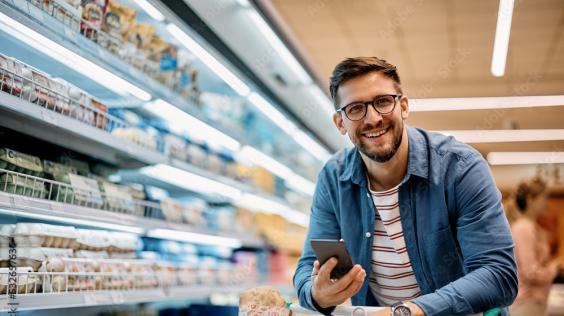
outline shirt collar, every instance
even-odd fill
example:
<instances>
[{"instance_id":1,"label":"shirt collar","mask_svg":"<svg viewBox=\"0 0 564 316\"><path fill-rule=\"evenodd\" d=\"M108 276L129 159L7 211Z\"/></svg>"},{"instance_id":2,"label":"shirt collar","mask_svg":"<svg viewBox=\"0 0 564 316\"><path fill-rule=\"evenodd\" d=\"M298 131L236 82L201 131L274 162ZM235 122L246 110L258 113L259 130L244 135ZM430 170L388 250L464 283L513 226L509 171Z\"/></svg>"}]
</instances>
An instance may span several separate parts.
<instances>
[{"instance_id":1,"label":"shirt collar","mask_svg":"<svg viewBox=\"0 0 564 316\"><path fill-rule=\"evenodd\" d=\"M427 179L428 177L428 150L427 141L421 132L417 128L406 126L409 141L408 150L408 165L406 179L410 175L418 176ZM356 148L353 148L346 157L345 162L345 168L338 180L345 181L349 180L358 185L366 184L365 171L365 167L360 154Z\"/></svg>"}]
</instances>

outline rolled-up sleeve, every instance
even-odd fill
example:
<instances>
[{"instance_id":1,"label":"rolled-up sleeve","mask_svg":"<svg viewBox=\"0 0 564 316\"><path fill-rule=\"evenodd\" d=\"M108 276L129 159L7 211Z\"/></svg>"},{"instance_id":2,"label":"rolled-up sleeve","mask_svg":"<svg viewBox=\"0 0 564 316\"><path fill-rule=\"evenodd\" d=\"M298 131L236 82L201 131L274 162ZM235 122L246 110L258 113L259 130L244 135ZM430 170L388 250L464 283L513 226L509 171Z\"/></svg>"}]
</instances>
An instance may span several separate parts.
<instances>
[{"instance_id":1,"label":"rolled-up sleeve","mask_svg":"<svg viewBox=\"0 0 564 316\"><path fill-rule=\"evenodd\" d=\"M456 172L454 185L457 217L456 223L457 237L467 274L432 293L421 296L412 301L422 308L427 315L463 315L482 312L492 308L510 306L517 294L517 269L513 251L514 245L509 226L504 214L501 199L501 195L496 186L488 166L482 156L477 153L473 153L468 157L460 159L454 168Z\"/></svg>"},{"instance_id":2,"label":"rolled-up sleeve","mask_svg":"<svg viewBox=\"0 0 564 316\"><path fill-rule=\"evenodd\" d=\"M293 281L298 295L299 301L301 306L314 310L315 308L311 295L312 282L311 281L311 275L316 257L311 247L310 242L311 238L336 239L340 239L340 228L335 213L334 205L327 189L327 185L324 171L322 171L319 176L312 203L308 233L305 242L302 254L298 262Z\"/></svg>"}]
</instances>

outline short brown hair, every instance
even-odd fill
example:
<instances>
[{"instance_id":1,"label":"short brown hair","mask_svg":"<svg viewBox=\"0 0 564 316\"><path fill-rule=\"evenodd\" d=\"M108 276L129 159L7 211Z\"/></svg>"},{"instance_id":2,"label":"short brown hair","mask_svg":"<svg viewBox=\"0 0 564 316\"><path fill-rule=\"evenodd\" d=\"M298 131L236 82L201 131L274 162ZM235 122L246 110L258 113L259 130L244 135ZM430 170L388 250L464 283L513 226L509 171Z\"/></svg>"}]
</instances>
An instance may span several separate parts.
<instances>
[{"instance_id":1,"label":"short brown hair","mask_svg":"<svg viewBox=\"0 0 564 316\"><path fill-rule=\"evenodd\" d=\"M332 73L330 80L330 93L336 108L338 107L338 102L337 92L340 85L349 80L358 76L374 71L380 72L394 81L394 85L398 93L402 93L400 77L398 75L396 66L389 63L384 60L377 57L355 57L353 58L348 58L337 64Z\"/></svg>"}]
</instances>

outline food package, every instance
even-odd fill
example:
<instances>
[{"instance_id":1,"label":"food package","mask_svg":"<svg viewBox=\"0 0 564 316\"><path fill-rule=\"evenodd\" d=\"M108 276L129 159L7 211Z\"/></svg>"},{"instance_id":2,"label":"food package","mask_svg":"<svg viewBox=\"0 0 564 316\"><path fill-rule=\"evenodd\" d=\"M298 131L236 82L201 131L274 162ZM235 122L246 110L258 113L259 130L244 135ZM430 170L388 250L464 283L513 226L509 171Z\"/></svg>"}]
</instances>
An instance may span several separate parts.
<instances>
[{"instance_id":1,"label":"food package","mask_svg":"<svg viewBox=\"0 0 564 316\"><path fill-rule=\"evenodd\" d=\"M33 176L41 176L43 172L41 161L38 157L26 154L13 150L6 148L0 148L0 169L4 169L15 172L27 174Z\"/></svg>"},{"instance_id":2,"label":"food package","mask_svg":"<svg viewBox=\"0 0 564 316\"><path fill-rule=\"evenodd\" d=\"M199 283L203 285L209 285L207 286L215 285L217 281L217 268L218 268L216 259L212 257L204 257L200 259L200 265L199 263L200 268L197 274Z\"/></svg>"},{"instance_id":3,"label":"food package","mask_svg":"<svg viewBox=\"0 0 564 316\"><path fill-rule=\"evenodd\" d=\"M129 252L135 252L139 245L139 240L137 236L132 234L124 233L112 232L108 232L108 243L109 241L108 251L110 254L116 252L124 253Z\"/></svg>"},{"instance_id":4,"label":"food package","mask_svg":"<svg viewBox=\"0 0 564 316\"><path fill-rule=\"evenodd\" d=\"M76 87L71 85L69 89L69 93L71 109L70 116L73 118L91 125L94 125L94 113L90 110L92 105L92 99L90 95L80 89Z\"/></svg>"},{"instance_id":5,"label":"food package","mask_svg":"<svg viewBox=\"0 0 564 316\"><path fill-rule=\"evenodd\" d=\"M148 260L130 260L130 270L128 271L133 281L131 285L135 288L154 288L158 286L158 280L153 268L155 262Z\"/></svg>"},{"instance_id":6,"label":"food package","mask_svg":"<svg viewBox=\"0 0 564 316\"><path fill-rule=\"evenodd\" d=\"M68 276L68 282L67 287L68 291L79 291L96 290L96 277L95 273L98 265L97 261L89 259L69 258L61 258L63 262L64 266L64 272L72 272Z\"/></svg>"},{"instance_id":7,"label":"food package","mask_svg":"<svg viewBox=\"0 0 564 316\"><path fill-rule=\"evenodd\" d=\"M35 103L43 107L50 109L54 109L55 103L55 99L53 94L50 90L50 82L51 80L49 75L27 65L22 68L22 75L24 79L23 98L32 103Z\"/></svg>"},{"instance_id":8,"label":"food package","mask_svg":"<svg viewBox=\"0 0 564 316\"><path fill-rule=\"evenodd\" d=\"M128 59L132 65L141 70L147 72L152 76L156 76L158 72L158 63L148 60L146 56L148 55L147 51L155 33L155 29L152 25L144 23L136 23L127 31L127 42L131 44L127 50Z\"/></svg>"},{"instance_id":9,"label":"food package","mask_svg":"<svg viewBox=\"0 0 564 316\"><path fill-rule=\"evenodd\" d=\"M69 248L73 244L77 237L77 234L75 228L71 226L65 226L51 225L40 223L17 223L13 232L13 237L17 247L37 247L60 248Z\"/></svg>"},{"instance_id":10,"label":"food package","mask_svg":"<svg viewBox=\"0 0 564 316\"><path fill-rule=\"evenodd\" d=\"M155 269L155 273L159 282L159 286L164 287L169 287L175 285L177 281L176 274L176 270L175 266L169 263L160 262L155 264L154 269Z\"/></svg>"},{"instance_id":11,"label":"food package","mask_svg":"<svg viewBox=\"0 0 564 316\"><path fill-rule=\"evenodd\" d=\"M63 164L70 167L74 168L76 171L75 173L82 176L89 176L90 174L90 168L88 162L72 158L66 155L63 155L59 157L58 161Z\"/></svg>"},{"instance_id":12,"label":"food package","mask_svg":"<svg viewBox=\"0 0 564 316\"><path fill-rule=\"evenodd\" d=\"M51 187L47 187L46 189L51 195L47 198L54 200L62 202L70 202L74 193L71 185L70 187L70 181L69 174L77 174L78 172L75 167L54 162L46 160L43 161L43 166L46 178L63 184L55 183L48 183Z\"/></svg>"},{"instance_id":13,"label":"food package","mask_svg":"<svg viewBox=\"0 0 564 316\"><path fill-rule=\"evenodd\" d=\"M23 87L23 83L22 64L16 60L0 54L0 82L1 90L16 96L22 96Z\"/></svg>"},{"instance_id":14,"label":"food package","mask_svg":"<svg viewBox=\"0 0 564 316\"><path fill-rule=\"evenodd\" d=\"M206 226L207 222L204 213L207 207L207 205L205 201L201 199L196 198L192 198L185 204L182 212L183 222L197 226L202 227Z\"/></svg>"},{"instance_id":15,"label":"food package","mask_svg":"<svg viewBox=\"0 0 564 316\"><path fill-rule=\"evenodd\" d=\"M128 140L148 149L153 150L157 150L157 141L155 137L139 128L116 128L111 133L117 137L122 138Z\"/></svg>"},{"instance_id":16,"label":"food package","mask_svg":"<svg viewBox=\"0 0 564 316\"><path fill-rule=\"evenodd\" d=\"M100 251L107 250L110 246L110 237L108 231L97 230L77 229L77 238L75 242L71 247L76 250L81 250Z\"/></svg>"},{"instance_id":17,"label":"food package","mask_svg":"<svg viewBox=\"0 0 564 316\"><path fill-rule=\"evenodd\" d=\"M122 14L124 6L113 0L109 0L104 16L102 27L103 32L104 30L104 35L108 37L104 42L100 41L99 42L102 46L108 48L112 53L119 54L120 49L122 40L121 36L122 28Z\"/></svg>"},{"instance_id":18,"label":"food package","mask_svg":"<svg viewBox=\"0 0 564 316\"><path fill-rule=\"evenodd\" d=\"M59 78L55 78L50 81L50 87L53 92L54 102L54 110L59 113L66 115L70 114L70 102L69 91L70 85L64 80Z\"/></svg>"},{"instance_id":19,"label":"food package","mask_svg":"<svg viewBox=\"0 0 564 316\"><path fill-rule=\"evenodd\" d=\"M26 196L29 197L42 199L46 197L47 192L44 185L44 181L37 181L36 179L20 176L16 174L11 174L5 173L0 176L0 190L8 193Z\"/></svg>"},{"instance_id":20,"label":"food package","mask_svg":"<svg viewBox=\"0 0 564 316\"><path fill-rule=\"evenodd\" d=\"M24 294L37 293L41 291L41 282L40 278L36 275L32 275L33 269L30 267L17 267L16 270L17 278L16 282L17 286L16 290L17 294ZM8 290L10 268L0 268L0 294L7 294Z\"/></svg>"},{"instance_id":21,"label":"food package","mask_svg":"<svg viewBox=\"0 0 564 316\"><path fill-rule=\"evenodd\" d=\"M101 28L105 10L106 4L106 0L83 0L82 3L83 8L82 13L82 19L80 29L82 34L86 37L98 43L98 34Z\"/></svg>"},{"instance_id":22,"label":"food package","mask_svg":"<svg viewBox=\"0 0 564 316\"><path fill-rule=\"evenodd\" d=\"M178 223L182 222L182 218L184 209L184 205L179 202L169 198L165 198L160 201L161 207L165 220Z\"/></svg>"},{"instance_id":23,"label":"food package","mask_svg":"<svg viewBox=\"0 0 564 316\"><path fill-rule=\"evenodd\" d=\"M277 290L269 286L264 286L251 289L244 292L240 295L239 308L239 316L270 316L274 315L281 316L289 316L292 314L288 307L284 298Z\"/></svg>"},{"instance_id":24,"label":"food package","mask_svg":"<svg viewBox=\"0 0 564 316\"><path fill-rule=\"evenodd\" d=\"M94 119L91 125L93 125L98 128L102 129L106 129L106 125L107 115L106 115L108 107L104 104L92 98L91 103L92 106L95 110L93 114L94 114Z\"/></svg>"},{"instance_id":25,"label":"food package","mask_svg":"<svg viewBox=\"0 0 564 316\"><path fill-rule=\"evenodd\" d=\"M187 159L186 146L186 142L181 138L177 136L170 134L166 134L163 138L164 147L163 151L165 155L169 156L169 157L178 159L182 161L186 161Z\"/></svg>"},{"instance_id":26,"label":"food package","mask_svg":"<svg viewBox=\"0 0 564 316\"><path fill-rule=\"evenodd\" d=\"M108 206L108 209L120 212L130 213L134 213L135 209L135 204L132 197L129 192L129 188L105 181L101 183L100 189L104 192L106 205Z\"/></svg>"},{"instance_id":27,"label":"food package","mask_svg":"<svg viewBox=\"0 0 564 316\"><path fill-rule=\"evenodd\" d=\"M189 162L197 166L201 166L203 167L205 166L205 162L207 158L207 154L206 151L196 144L188 143L187 145L186 154Z\"/></svg>"},{"instance_id":28,"label":"food package","mask_svg":"<svg viewBox=\"0 0 564 316\"><path fill-rule=\"evenodd\" d=\"M98 184L96 180L81 176L73 174L69 174L69 179L73 189L74 193L73 197L74 197L73 203L83 206L95 208L101 208L104 202L101 192L99 190Z\"/></svg>"},{"instance_id":29,"label":"food package","mask_svg":"<svg viewBox=\"0 0 564 316\"><path fill-rule=\"evenodd\" d=\"M15 225L13 224L7 224L3 225L0 225L0 249L5 249L9 248L12 237L13 230L15 229Z\"/></svg>"},{"instance_id":30,"label":"food package","mask_svg":"<svg viewBox=\"0 0 564 316\"><path fill-rule=\"evenodd\" d=\"M49 6L49 12L51 12L55 18L62 22L73 30L79 31L82 12L81 0L48 0Z\"/></svg>"}]
</instances>

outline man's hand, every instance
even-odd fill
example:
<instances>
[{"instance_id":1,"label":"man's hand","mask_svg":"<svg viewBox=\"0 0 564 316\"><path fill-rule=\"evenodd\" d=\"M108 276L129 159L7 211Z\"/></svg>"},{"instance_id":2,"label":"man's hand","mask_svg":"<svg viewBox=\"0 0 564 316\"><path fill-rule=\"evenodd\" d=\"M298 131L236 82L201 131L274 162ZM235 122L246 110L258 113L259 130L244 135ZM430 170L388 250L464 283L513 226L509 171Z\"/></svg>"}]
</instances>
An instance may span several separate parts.
<instances>
[{"instance_id":1,"label":"man's hand","mask_svg":"<svg viewBox=\"0 0 564 316\"><path fill-rule=\"evenodd\" d=\"M330 258L321 268L319 261L315 260L312 275L312 297L319 307L326 308L338 305L343 303L349 298L356 294L361 288L367 273L360 265L356 265L344 276L337 280L331 280L330 277L331 271L334 269L338 262L336 258Z\"/></svg>"}]
</instances>

